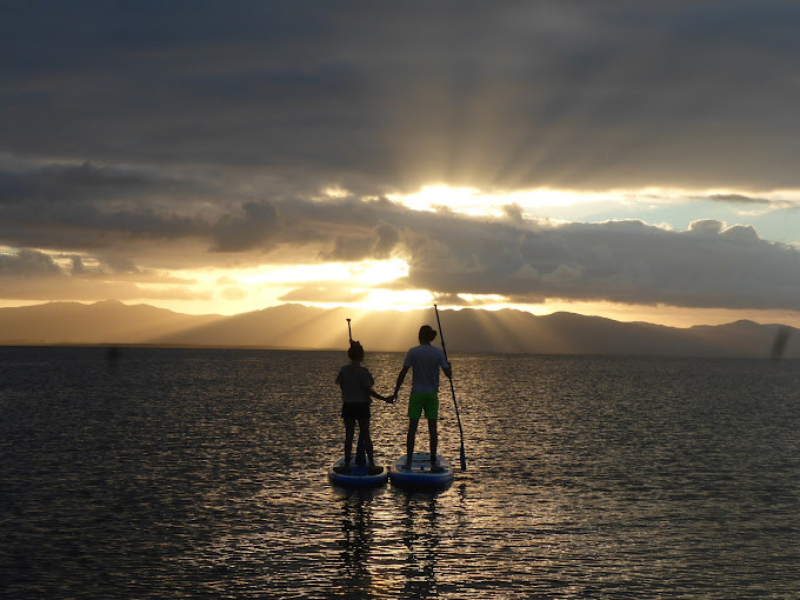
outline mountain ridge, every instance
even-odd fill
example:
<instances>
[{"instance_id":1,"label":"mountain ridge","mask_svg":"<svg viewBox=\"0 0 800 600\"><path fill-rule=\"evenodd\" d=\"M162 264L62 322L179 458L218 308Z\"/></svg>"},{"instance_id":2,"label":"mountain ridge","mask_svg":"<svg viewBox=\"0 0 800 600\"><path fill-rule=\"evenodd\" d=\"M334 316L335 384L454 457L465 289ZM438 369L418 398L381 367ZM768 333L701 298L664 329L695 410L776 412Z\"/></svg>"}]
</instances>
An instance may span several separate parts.
<instances>
[{"instance_id":1,"label":"mountain ridge","mask_svg":"<svg viewBox=\"0 0 800 600\"><path fill-rule=\"evenodd\" d=\"M368 351L402 351L417 343L416 335L420 325L427 323L438 329L432 310L360 312L342 308L324 309L294 304L286 304L231 316L184 314L143 304L127 305L114 299L90 304L71 302L55 302L31 306L0 308L0 345L126 345L303 349L314 350L345 348L348 340L345 319L352 317L353 337L361 341ZM725 325L700 325L684 329L643 322L622 322L607 318L562 312L539 316L514 309L483 311L479 309L440 310L449 350L453 352L483 352L519 354L770 357L780 335L786 336L781 354L787 358L800 358L799 330L779 324L765 325L742 319Z\"/></svg>"}]
</instances>

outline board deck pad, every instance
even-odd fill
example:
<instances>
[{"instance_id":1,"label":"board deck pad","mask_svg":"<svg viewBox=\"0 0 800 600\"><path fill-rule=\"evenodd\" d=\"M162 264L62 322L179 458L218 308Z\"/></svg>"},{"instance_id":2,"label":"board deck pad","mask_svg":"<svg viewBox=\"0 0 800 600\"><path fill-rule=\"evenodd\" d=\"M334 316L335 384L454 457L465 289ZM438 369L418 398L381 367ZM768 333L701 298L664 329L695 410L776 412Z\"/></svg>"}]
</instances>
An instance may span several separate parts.
<instances>
[{"instance_id":1,"label":"board deck pad","mask_svg":"<svg viewBox=\"0 0 800 600\"><path fill-rule=\"evenodd\" d=\"M346 473L337 473L335 469L344 465L344 458L335 461L329 468L328 473L329 480L334 484L343 487L376 487L385 484L388 479L388 469L380 465L376 464L380 469L380 473L370 474L366 465L359 465L355 463L351 463L350 471Z\"/></svg>"},{"instance_id":2,"label":"board deck pad","mask_svg":"<svg viewBox=\"0 0 800 600\"><path fill-rule=\"evenodd\" d=\"M437 455L437 466L442 468L442 472L432 472L431 467L430 454L425 452L413 453L411 468L406 468L407 458L405 454L401 455L392 465L389 473L392 483L401 487L423 489L440 489L449 486L454 478L454 470L448 461L442 455Z\"/></svg>"}]
</instances>

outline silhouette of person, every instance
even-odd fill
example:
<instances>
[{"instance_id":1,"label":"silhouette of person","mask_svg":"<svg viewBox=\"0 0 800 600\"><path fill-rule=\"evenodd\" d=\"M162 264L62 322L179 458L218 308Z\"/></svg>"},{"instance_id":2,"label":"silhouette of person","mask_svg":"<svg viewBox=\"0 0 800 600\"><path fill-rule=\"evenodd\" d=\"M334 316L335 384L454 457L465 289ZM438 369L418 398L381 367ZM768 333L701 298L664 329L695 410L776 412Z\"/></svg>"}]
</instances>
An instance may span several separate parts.
<instances>
[{"instance_id":1,"label":"silhouette of person","mask_svg":"<svg viewBox=\"0 0 800 600\"><path fill-rule=\"evenodd\" d=\"M344 473L349 472L351 467L352 449L356 422L358 422L360 438L363 442L368 461L367 469L370 474L377 474L381 469L375 465L373 445L370 430L370 422L371 414L370 410L371 398L375 398L389 402L393 401L392 396L383 396L373 391L374 379L369 370L361 365L365 357L364 350L359 341L351 341L348 356L351 362L340 369L335 382L340 386L342 394L342 409L341 414L345 427L345 443L344 448L345 462L343 466L334 468L335 472Z\"/></svg>"},{"instance_id":2,"label":"silhouette of person","mask_svg":"<svg viewBox=\"0 0 800 600\"><path fill-rule=\"evenodd\" d=\"M431 472L441 472L443 468L435 464L438 444L438 411L439 369L443 371L448 378L452 378L452 370L441 348L430 345L438 333L428 325L422 325L418 334L420 345L410 349L405 358L403 367L398 376L393 397L396 400L409 369L412 369L412 386L408 410L409 424L407 436L407 450L406 469L411 467L413 453L419 420L424 412L429 427Z\"/></svg>"},{"instance_id":3,"label":"silhouette of person","mask_svg":"<svg viewBox=\"0 0 800 600\"><path fill-rule=\"evenodd\" d=\"M771 355L773 359L782 359L786 347L792 332L791 328L784 326L780 326L778 329L772 346Z\"/></svg>"}]
</instances>

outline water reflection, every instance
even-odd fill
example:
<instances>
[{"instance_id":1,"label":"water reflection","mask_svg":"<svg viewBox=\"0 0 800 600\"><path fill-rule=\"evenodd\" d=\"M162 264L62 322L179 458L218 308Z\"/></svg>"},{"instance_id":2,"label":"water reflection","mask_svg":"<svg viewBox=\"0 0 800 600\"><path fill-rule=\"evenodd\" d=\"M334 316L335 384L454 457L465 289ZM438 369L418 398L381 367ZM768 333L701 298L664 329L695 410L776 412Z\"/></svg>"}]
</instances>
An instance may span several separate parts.
<instances>
[{"instance_id":1,"label":"water reflection","mask_svg":"<svg viewBox=\"0 0 800 600\"><path fill-rule=\"evenodd\" d=\"M342 521L341 525L342 537L341 546L342 550L340 555L341 561L342 576L345 581L344 587L350 592L358 592L365 594L372 588L372 578L368 566L373 541L371 493L357 490L347 493L342 503Z\"/></svg>"},{"instance_id":2,"label":"water reflection","mask_svg":"<svg viewBox=\"0 0 800 600\"><path fill-rule=\"evenodd\" d=\"M335 584L339 594L349 598L434 598L442 592L442 535L444 512L439 495L411 493L391 488L378 490L338 491L340 506L340 528L338 580Z\"/></svg>"},{"instance_id":3,"label":"water reflection","mask_svg":"<svg viewBox=\"0 0 800 600\"><path fill-rule=\"evenodd\" d=\"M427 598L436 595L438 583L437 578L438 551L441 541L438 523L441 517L437 509L438 503L438 494L416 494L400 493L398 497L403 516L402 521L402 543L406 550L406 554L401 571L404 579L402 598Z\"/></svg>"}]
</instances>

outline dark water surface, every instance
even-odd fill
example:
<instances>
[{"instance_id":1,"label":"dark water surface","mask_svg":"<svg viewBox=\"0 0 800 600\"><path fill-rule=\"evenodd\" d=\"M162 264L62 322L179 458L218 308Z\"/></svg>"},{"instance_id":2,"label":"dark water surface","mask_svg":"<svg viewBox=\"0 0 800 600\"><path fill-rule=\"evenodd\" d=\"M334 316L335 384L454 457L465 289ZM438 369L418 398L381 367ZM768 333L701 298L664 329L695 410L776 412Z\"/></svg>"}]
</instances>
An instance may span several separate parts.
<instances>
[{"instance_id":1,"label":"dark water surface","mask_svg":"<svg viewBox=\"0 0 800 600\"><path fill-rule=\"evenodd\" d=\"M438 495L411 495L388 487L373 493L347 493L328 486L325 469L341 452L342 430L335 376L344 353L127 349L113 362L102 348L0 348L0 594L1 598L441 598L464 599L525 598L800 598L800 363L793 361L470 356L453 356L469 465L448 491ZM379 458L386 463L404 450L406 402L373 405L374 437ZM441 451L458 465L459 440L449 390L442 394ZM398 354L369 354L366 364L376 376L379 392L390 392L403 357ZM424 450L428 438L423 426L417 441Z\"/></svg>"}]
</instances>

